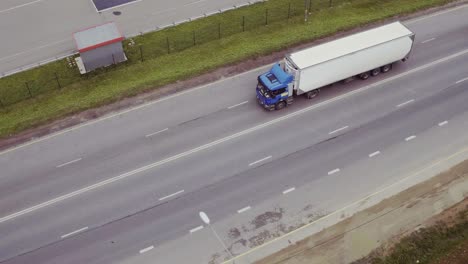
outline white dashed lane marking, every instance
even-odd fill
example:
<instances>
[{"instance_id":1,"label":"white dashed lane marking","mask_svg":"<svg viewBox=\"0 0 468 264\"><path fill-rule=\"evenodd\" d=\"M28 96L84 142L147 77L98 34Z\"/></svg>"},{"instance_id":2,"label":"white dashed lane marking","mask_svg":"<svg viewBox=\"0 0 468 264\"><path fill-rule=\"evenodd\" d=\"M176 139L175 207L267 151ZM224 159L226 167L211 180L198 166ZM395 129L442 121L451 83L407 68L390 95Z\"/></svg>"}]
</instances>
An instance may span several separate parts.
<instances>
[{"instance_id":1,"label":"white dashed lane marking","mask_svg":"<svg viewBox=\"0 0 468 264\"><path fill-rule=\"evenodd\" d=\"M328 175L331 175L340 171L340 170L341 169L337 168L333 170L328 172Z\"/></svg>"},{"instance_id":2,"label":"white dashed lane marking","mask_svg":"<svg viewBox=\"0 0 468 264\"><path fill-rule=\"evenodd\" d=\"M414 102L414 99L410 99L412 100L409 100L398 105L397 106L397 107L401 107L407 104Z\"/></svg>"},{"instance_id":3,"label":"white dashed lane marking","mask_svg":"<svg viewBox=\"0 0 468 264\"><path fill-rule=\"evenodd\" d=\"M242 213L252 208L250 206L246 206L248 207L245 207L237 211L238 213Z\"/></svg>"},{"instance_id":4,"label":"white dashed lane marking","mask_svg":"<svg viewBox=\"0 0 468 264\"><path fill-rule=\"evenodd\" d=\"M61 236L62 239L73 235L84 231L88 229L88 227L84 227L84 228L79 229L69 233Z\"/></svg>"},{"instance_id":5,"label":"white dashed lane marking","mask_svg":"<svg viewBox=\"0 0 468 264\"><path fill-rule=\"evenodd\" d=\"M139 253L142 254L155 248L154 247L153 245L151 246L150 246L146 248L140 250Z\"/></svg>"},{"instance_id":6,"label":"white dashed lane marking","mask_svg":"<svg viewBox=\"0 0 468 264\"><path fill-rule=\"evenodd\" d=\"M415 135L411 135L413 136L410 136L406 138L405 137L405 141L409 141L417 137Z\"/></svg>"},{"instance_id":7,"label":"white dashed lane marking","mask_svg":"<svg viewBox=\"0 0 468 264\"><path fill-rule=\"evenodd\" d=\"M345 127L342 127L333 131L329 132L329 136L330 135L340 131L348 128L348 126L343 126Z\"/></svg>"},{"instance_id":8,"label":"white dashed lane marking","mask_svg":"<svg viewBox=\"0 0 468 264\"><path fill-rule=\"evenodd\" d=\"M448 122L449 121L445 121L441 122L437 125L439 126L443 126L447 124Z\"/></svg>"},{"instance_id":9,"label":"white dashed lane marking","mask_svg":"<svg viewBox=\"0 0 468 264\"><path fill-rule=\"evenodd\" d=\"M248 103L248 101L244 101L244 102L238 104L228 107L228 109L231 109L242 105Z\"/></svg>"},{"instance_id":10,"label":"white dashed lane marking","mask_svg":"<svg viewBox=\"0 0 468 264\"><path fill-rule=\"evenodd\" d=\"M286 194L295 190L295 187L293 187L288 189L284 191L283 190L283 194Z\"/></svg>"},{"instance_id":11,"label":"white dashed lane marking","mask_svg":"<svg viewBox=\"0 0 468 264\"><path fill-rule=\"evenodd\" d=\"M56 167L56 168L60 168L65 166L79 161L83 159L81 158L80 158L73 160L59 165L57 166Z\"/></svg>"},{"instance_id":12,"label":"white dashed lane marking","mask_svg":"<svg viewBox=\"0 0 468 264\"><path fill-rule=\"evenodd\" d=\"M370 154L369 153L369 157L373 157L380 154L380 151L376 151Z\"/></svg>"},{"instance_id":13,"label":"white dashed lane marking","mask_svg":"<svg viewBox=\"0 0 468 264\"><path fill-rule=\"evenodd\" d=\"M193 233L202 229L203 229L203 226L199 226L190 230L190 233Z\"/></svg>"},{"instance_id":14,"label":"white dashed lane marking","mask_svg":"<svg viewBox=\"0 0 468 264\"><path fill-rule=\"evenodd\" d=\"M250 163L249 166L252 166L259 163L269 159L273 157L272 156L268 156L268 157L263 158L254 162Z\"/></svg>"}]
</instances>

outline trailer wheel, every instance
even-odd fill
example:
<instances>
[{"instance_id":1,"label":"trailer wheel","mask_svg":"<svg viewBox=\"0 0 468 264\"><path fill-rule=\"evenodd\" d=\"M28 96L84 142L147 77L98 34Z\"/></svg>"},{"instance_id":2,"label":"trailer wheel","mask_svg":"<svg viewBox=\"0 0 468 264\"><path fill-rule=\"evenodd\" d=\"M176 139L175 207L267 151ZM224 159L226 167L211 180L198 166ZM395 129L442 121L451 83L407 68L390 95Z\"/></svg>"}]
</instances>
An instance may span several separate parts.
<instances>
[{"instance_id":1,"label":"trailer wheel","mask_svg":"<svg viewBox=\"0 0 468 264\"><path fill-rule=\"evenodd\" d=\"M286 106L286 102L282 101L281 101L277 103L275 107L277 111L278 110L282 109Z\"/></svg>"},{"instance_id":2,"label":"trailer wheel","mask_svg":"<svg viewBox=\"0 0 468 264\"><path fill-rule=\"evenodd\" d=\"M380 68L376 68L376 69L371 70L370 74L372 75L370 76L375 76L379 74L380 72Z\"/></svg>"},{"instance_id":3,"label":"trailer wheel","mask_svg":"<svg viewBox=\"0 0 468 264\"><path fill-rule=\"evenodd\" d=\"M384 73L385 73L391 70L392 66L392 64L388 64L381 67L381 72Z\"/></svg>"},{"instance_id":4,"label":"trailer wheel","mask_svg":"<svg viewBox=\"0 0 468 264\"><path fill-rule=\"evenodd\" d=\"M369 72L366 72L359 74L359 78L363 80L365 80L369 78L370 76Z\"/></svg>"},{"instance_id":5,"label":"trailer wheel","mask_svg":"<svg viewBox=\"0 0 468 264\"><path fill-rule=\"evenodd\" d=\"M319 94L320 90L319 89L315 89L315 90L310 91L305 94L305 96L307 99L311 99L315 97Z\"/></svg>"}]
</instances>

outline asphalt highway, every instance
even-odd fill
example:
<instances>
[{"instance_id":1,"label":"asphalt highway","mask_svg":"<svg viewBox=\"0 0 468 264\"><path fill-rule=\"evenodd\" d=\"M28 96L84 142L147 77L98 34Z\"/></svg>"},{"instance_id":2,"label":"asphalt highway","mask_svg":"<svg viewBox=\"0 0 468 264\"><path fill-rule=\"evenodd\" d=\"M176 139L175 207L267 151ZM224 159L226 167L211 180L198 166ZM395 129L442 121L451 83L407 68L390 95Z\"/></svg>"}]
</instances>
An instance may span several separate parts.
<instances>
[{"instance_id":1,"label":"asphalt highway","mask_svg":"<svg viewBox=\"0 0 468 264\"><path fill-rule=\"evenodd\" d=\"M11 72L31 65L71 54L77 50L71 35L75 32L93 26L112 21L116 22L123 34L127 37L154 30L158 27L162 27L208 14L231 8L235 5L244 4L248 1L238 0L188 0L166 1L136 1L129 4L97 12L96 7L88 0L17 0L13 1L0 1L0 34L2 38L2 43L0 51L0 77ZM113 11L120 11L119 15L115 15Z\"/></svg>"},{"instance_id":2,"label":"asphalt highway","mask_svg":"<svg viewBox=\"0 0 468 264\"><path fill-rule=\"evenodd\" d=\"M7 263L108 263L127 258L139 253L136 249L148 244L161 244L185 235L190 229L199 225L198 210L209 210L213 221L226 219L243 206L268 202L284 190L328 180L339 184L344 171L360 161L394 151L402 151L414 159L396 159L394 165L401 168L426 159L426 155L406 149L406 145L418 140L421 135L442 128L455 133L467 125L468 75L468 25L465 20L468 10L466 6L446 13L404 23L416 34L416 41L409 62L397 64L390 73L380 75L364 82L358 80L345 84L337 84L325 90L318 100L297 99L295 104L282 111L265 112L255 103L254 90L257 75L266 69L260 69L202 87L86 124L14 149L0 153L0 261ZM356 186L325 185L315 198L323 199L325 193L342 193L320 205L327 211L333 211L354 195L373 192L383 185L398 180L398 176L387 178L382 175L361 175L361 180L348 183ZM426 143L436 149L440 145L459 145L466 137L440 138ZM449 126L456 119L458 126ZM358 190L351 195L349 189Z\"/></svg>"}]
</instances>

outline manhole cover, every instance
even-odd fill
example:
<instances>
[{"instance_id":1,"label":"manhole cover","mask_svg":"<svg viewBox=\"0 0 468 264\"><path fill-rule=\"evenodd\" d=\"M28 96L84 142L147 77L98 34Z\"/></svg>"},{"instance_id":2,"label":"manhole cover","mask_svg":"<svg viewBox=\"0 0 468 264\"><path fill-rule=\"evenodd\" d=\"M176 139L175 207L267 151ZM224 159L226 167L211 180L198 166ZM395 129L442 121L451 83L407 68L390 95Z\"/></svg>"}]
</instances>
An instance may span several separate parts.
<instances>
[{"instance_id":1,"label":"manhole cover","mask_svg":"<svg viewBox=\"0 0 468 264\"><path fill-rule=\"evenodd\" d=\"M121 11L114 11L113 14L117 16L121 15Z\"/></svg>"}]
</instances>

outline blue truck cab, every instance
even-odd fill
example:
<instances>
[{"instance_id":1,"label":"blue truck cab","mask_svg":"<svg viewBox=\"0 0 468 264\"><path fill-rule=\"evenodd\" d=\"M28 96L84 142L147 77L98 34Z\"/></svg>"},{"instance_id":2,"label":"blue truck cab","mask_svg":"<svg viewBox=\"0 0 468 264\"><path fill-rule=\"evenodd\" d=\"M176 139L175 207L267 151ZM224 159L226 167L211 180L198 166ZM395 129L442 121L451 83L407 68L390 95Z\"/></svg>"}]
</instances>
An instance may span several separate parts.
<instances>
[{"instance_id":1,"label":"blue truck cab","mask_svg":"<svg viewBox=\"0 0 468 264\"><path fill-rule=\"evenodd\" d=\"M292 85L293 81L293 76L285 72L278 63L273 66L269 71L258 76L258 81L256 89L256 95L258 103L266 109L271 111L276 109L277 110L281 109L285 107L293 102L293 89Z\"/></svg>"}]
</instances>

